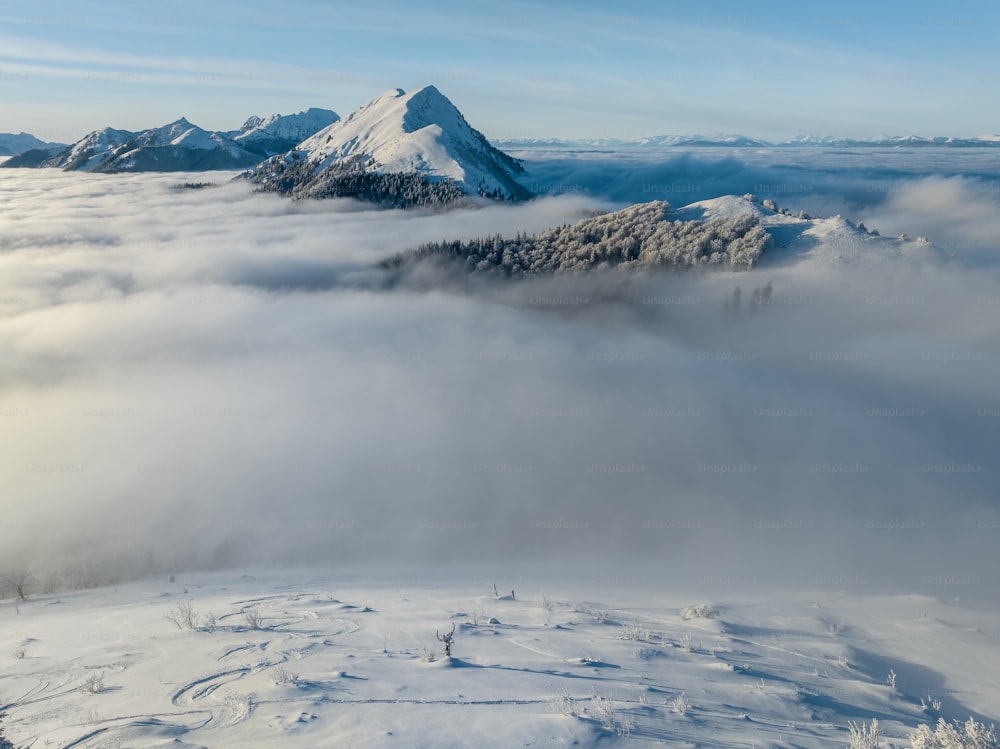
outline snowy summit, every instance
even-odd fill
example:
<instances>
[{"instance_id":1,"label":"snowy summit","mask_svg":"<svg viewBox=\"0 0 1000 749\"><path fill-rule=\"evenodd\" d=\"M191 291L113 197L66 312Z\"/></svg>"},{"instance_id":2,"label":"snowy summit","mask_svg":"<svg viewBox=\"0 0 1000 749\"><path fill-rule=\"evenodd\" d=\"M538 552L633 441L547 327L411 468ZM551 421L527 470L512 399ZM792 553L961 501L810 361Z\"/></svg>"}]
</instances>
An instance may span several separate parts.
<instances>
[{"instance_id":1,"label":"snowy summit","mask_svg":"<svg viewBox=\"0 0 1000 749\"><path fill-rule=\"evenodd\" d=\"M263 189L289 193L302 197L348 196L343 179L360 175L417 175L430 184L451 183L464 194L511 200L528 198L530 194L516 179L523 169L516 160L493 147L483 134L471 127L457 108L435 86L427 86L411 93L398 89L390 90L302 142L293 150L262 165L247 176Z\"/></svg>"}]
</instances>

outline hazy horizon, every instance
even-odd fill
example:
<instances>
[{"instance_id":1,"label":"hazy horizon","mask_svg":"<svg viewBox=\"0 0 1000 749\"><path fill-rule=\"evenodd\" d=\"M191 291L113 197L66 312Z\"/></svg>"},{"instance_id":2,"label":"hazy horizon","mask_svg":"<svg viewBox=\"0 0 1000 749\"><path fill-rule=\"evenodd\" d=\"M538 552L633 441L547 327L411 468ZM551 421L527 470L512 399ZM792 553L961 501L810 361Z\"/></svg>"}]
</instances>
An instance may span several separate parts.
<instances>
[{"instance_id":1,"label":"hazy horizon","mask_svg":"<svg viewBox=\"0 0 1000 749\"><path fill-rule=\"evenodd\" d=\"M385 90L436 84L487 137L635 138L667 133L739 133L775 141L809 133L861 138L885 134L978 136L997 132L1000 109L981 93L996 86L991 43L1000 18L996 9L969 2L950 5L945 11L892 2L873 7L856 0L825 10L779 1L757 11L735 2L717 3L709 12L695 6L652 7L641 3L619 4L613 11L594 3L426 4L419 8L383 0L355 8L321 6L299 0L276 13L253 5L174 3L168 8L141 8L114 0L102 0L81 13L72 3L9 4L2 10L4 27L0 35L0 132L27 130L48 141L69 142L107 125L134 130L158 126L184 116L210 130L234 129L248 116L324 107L344 115Z\"/></svg>"}]
</instances>

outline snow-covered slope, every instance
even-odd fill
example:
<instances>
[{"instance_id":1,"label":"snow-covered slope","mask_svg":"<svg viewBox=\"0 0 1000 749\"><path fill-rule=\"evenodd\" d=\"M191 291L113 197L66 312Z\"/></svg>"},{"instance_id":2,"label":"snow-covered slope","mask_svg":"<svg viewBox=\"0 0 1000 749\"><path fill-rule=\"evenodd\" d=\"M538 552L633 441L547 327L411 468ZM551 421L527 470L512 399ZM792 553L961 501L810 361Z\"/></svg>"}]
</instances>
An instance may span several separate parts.
<instances>
[{"instance_id":1,"label":"snow-covered slope","mask_svg":"<svg viewBox=\"0 0 1000 749\"><path fill-rule=\"evenodd\" d=\"M309 167L300 170L294 182L300 193L308 193L309 186L327 179L331 171L342 170L345 163L351 163L365 173L421 175L432 181L450 180L466 193L509 199L526 198L530 193L516 181L522 169L517 161L493 147L482 134L471 127L456 107L432 85L408 94L399 88L389 91L300 143L296 149L262 167L252 178L266 190L285 165L303 164Z\"/></svg>"},{"instance_id":2,"label":"snow-covered slope","mask_svg":"<svg viewBox=\"0 0 1000 749\"><path fill-rule=\"evenodd\" d=\"M729 195L690 204L672 213L671 218L684 221L729 218L746 214L754 215L773 239L773 244L764 254L759 264L794 264L807 260L812 264L880 264L896 258L918 258L932 251L932 246L921 238L900 237L896 238L883 237L860 224L856 224L840 216L817 218L801 213L793 214L779 208L769 200L761 202L754 197Z\"/></svg>"},{"instance_id":3,"label":"snow-covered slope","mask_svg":"<svg viewBox=\"0 0 1000 749\"><path fill-rule=\"evenodd\" d=\"M0 640L8 644L0 680L3 729L15 746L228 748L411 747L506 749L525 746L631 747L676 746L824 749L848 745L850 722L880 721L883 746L910 746L907 737L920 723L973 717L989 724L1000 714L994 674L1000 670L1000 614L990 609L947 604L923 595L879 596L810 587L778 594L752 589L680 592L667 586L631 584L628 589L578 582L499 580L501 594L471 572L464 580L416 571L382 581L363 570L358 578L314 572L183 574L173 583L161 577L112 589L40 596L0 605ZM440 639L454 628L452 656L445 657ZM193 629L186 628L184 611L191 611Z\"/></svg>"}]
</instances>

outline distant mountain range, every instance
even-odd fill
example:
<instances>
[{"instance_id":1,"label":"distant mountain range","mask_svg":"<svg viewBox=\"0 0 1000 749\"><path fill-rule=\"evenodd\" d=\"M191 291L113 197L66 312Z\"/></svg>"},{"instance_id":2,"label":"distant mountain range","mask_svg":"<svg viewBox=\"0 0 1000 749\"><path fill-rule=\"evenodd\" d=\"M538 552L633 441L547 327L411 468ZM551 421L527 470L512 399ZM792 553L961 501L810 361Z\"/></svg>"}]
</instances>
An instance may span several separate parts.
<instances>
[{"instance_id":1,"label":"distant mountain range","mask_svg":"<svg viewBox=\"0 0 1000 749\"><path fill-rule=\"evenodd\" d=\"M541 148L564 149L683 147L781 148L796 147L861 148L872 147L889 148L912 147L965 147L969 148L1000 147L1000 135L989 135L970 138L905 136L879 136L868 139L855 139L830 136L802 135L779 142L772 142L740 135L716 134L712 135L662 135L628 140L609 138L585 139L500 139L495 141L498 147L510 149L530 149Z\"/></svg>"},{"instance_id":2,"label":"distant mountain range","mask_svg":"<svg viewBox=\"0 0 1000 749\"><path fill-rule=\"evenodd\" d=\"M106 128L93 131L72 145L50 144L24 133L0 136L0 154L13 154L0 167L45 167L101 173L236 170L260 192L274 192L294 198L349 197L389 207L454 205L476 199L523 200L533 195L519 180L525 172L521 162L490 143L435 86L426 86L410 93L395 88L377 97L343 119L331 110L313 108L293 115L250 116L238 130L209 132L182 118L163 126L136 132ZM534 139L496 141L504 149L581 150L704 147L725 148L1000 147L1000 135L969 138L880 137L866 140L803 135L777 143L737 135L679 136L667 135L631 140L608 139L586 140Z\"/></svg>"},{"instance_id":3,"label":"distant mountain range","mask_svg":"<svg viewBox=\"0 0 1000 749\"><path fill-rule=\"evenodd\" d=\"M471 196L502 200L522 200L533 196L517 179L524 171L519 161L493 147L483 134L471 127L457 108L435 87L427 86L411 93L395 88L369 102L342 120L331 110L312 109L293 115L249 118L238 131L209 132L182 118L158 128L135 132L109 128L93 131L69 147L44 144L21 152L4 163L5 167L46 167L102 173L162 171L249 170L240 175L262 192L275 192L296 198L351 197L389 207L442 206L468 201Z\"/></svg>"},{"instance_id":4,"label":"distant mountain range","mask_svg":"<svg viewBox=\"0 0 1000 749\"><path fill-rule=\"evenodd\" d=\"M240 129L226 132L207 131L182 118L161 127L136 132L106 128L91 132L69 147L46 144L23 150L2 165L6 167L48 167L104 173L152 171L192 171L238 169L248 168L273 155L287 150L338 119L338 115L330 110L310 109L299 114L249 118Z\"/></svg>"}]
</instances>

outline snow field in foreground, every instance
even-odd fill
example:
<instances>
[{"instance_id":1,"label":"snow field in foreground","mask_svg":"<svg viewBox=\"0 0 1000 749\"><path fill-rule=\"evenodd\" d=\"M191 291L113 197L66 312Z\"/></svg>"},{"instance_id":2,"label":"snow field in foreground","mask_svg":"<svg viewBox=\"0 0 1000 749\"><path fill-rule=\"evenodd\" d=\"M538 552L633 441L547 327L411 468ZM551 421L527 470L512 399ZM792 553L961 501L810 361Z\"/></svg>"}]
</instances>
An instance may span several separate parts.
<instances>
[{"instance_id":1,"label":"snow field in foreground","mask_svg":"<svg viewBox=\"0 0 1000 749\"><path fill-rule=\"evenodd\" d=\"M243 575L236 573L187 574L172 583L160 577L111 589L32 597L26 602L5 601L0 609L0 636L8 651L0 682L5 734L16 746L97 747L206 746L398 747L662 745L812 747L847 745L849 723L879 719L885 739L901 747L916 725L939 718L993 721L998 713L996 674L1000 672L998 612L978 610L921 596L874 597L838 592L766 595L743 589L700 601L663 590L563 584L544 589L499 580L499 597L482 578L445 583L347 578L322 572ZM444 657L442 640L455 625L452 658Z\"/></svg>"}]
</instances>

